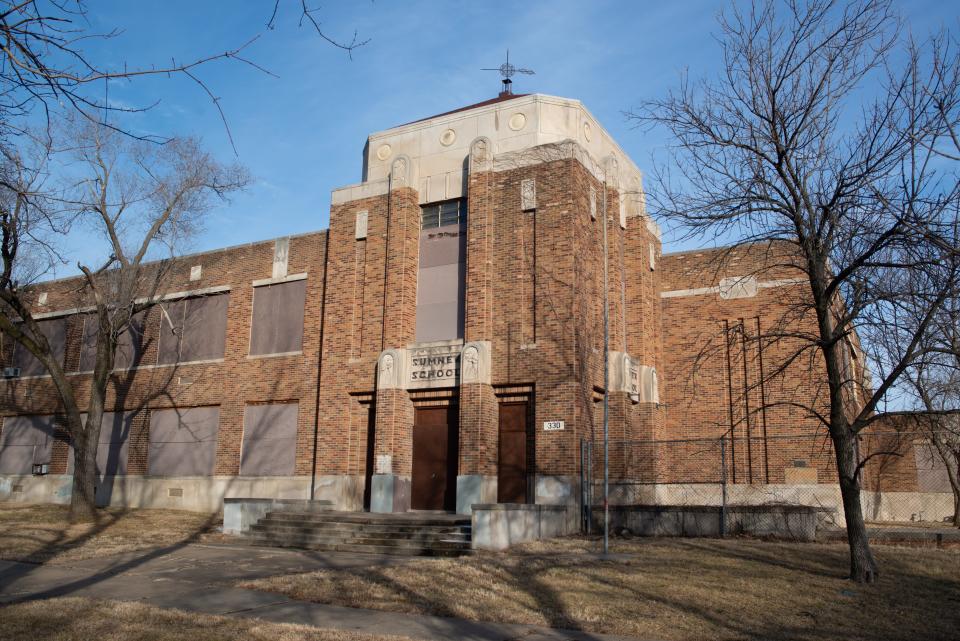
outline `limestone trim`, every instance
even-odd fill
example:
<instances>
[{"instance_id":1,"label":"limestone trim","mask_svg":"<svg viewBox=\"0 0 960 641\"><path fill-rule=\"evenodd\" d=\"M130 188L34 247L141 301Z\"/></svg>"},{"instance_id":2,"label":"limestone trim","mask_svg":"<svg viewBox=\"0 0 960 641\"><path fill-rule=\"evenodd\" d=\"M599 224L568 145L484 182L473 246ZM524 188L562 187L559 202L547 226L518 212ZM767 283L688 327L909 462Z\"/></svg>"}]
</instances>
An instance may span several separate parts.
<instances>
[{"instance_id":1,"label":"limestone trim","mask_svg":"<svg viewBox=\"0 0 960 641\"><path fill-rule=\"evenodd\" d=\"M252 281L252 287L258 287L302 280L306 280L308 276L308 273L304 272L302 273L292 274L283 277L260 279Z\"/></svg>"},{"instance_id":2,"label":"limestone trim","mask_svg":"<svg viewBox=\"0 0 960 641\"><path fill-rule=\"evenodd\" d=\"M719 286L706 287L689 289L671 290L661 292L661 298L669 298L684 297L720 293L722 288ZM803 284L809 281L799 277L794 279L782 279L757 282L757 289L763 289L773 288Z\"/></svg>"},{"instance_id":3,"label":"limestone trim","mask_svg":"<svg viewBox=\"0 0 960 641\"><path fill-rule=\"evenodd\" d=\"M188 290L169 293L161 296L152 298L148 297L143 297L135 299L134 303L161 302L199 296L217 294L231 291L231 286L214 286L212 287L203 288L192 290ZM95 307L77 309L76 312L89 311L93 311Z\"/></svg>"},{"instance_id":4,"label":"limestone trim","mask_svg":"<svg viewBox=\"0 0 960 641\"><path fill-rule=\"evenodd\" d=\"M331 195L331 205L338 205L345 204L357 200L378 196L382 196L388 193L390 188L390 183L389 179L377 180L349 185L332 190Z\"/></svg>"}]
</instances>

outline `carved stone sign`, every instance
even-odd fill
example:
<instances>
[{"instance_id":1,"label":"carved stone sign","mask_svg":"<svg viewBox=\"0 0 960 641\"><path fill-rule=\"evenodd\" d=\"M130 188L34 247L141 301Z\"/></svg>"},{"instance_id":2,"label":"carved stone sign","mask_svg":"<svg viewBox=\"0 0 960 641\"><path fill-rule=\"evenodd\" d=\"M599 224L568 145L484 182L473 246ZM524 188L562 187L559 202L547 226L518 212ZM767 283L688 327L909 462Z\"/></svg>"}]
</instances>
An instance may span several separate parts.
<instances>
[{"instance_id":1,"label":"carved stone sign","mask_svg":"<svg viewBox=\"0 0 960 641\"><path fill-rule=\"evenodd\" d=\"M524 211L528 211L536 209L536 185L534 179L525 179L521 181L521 209Z\"/></svg>"},{"instance_id":2,"label":"carved stone sign","mask_svg":"<svg viewBox=\"0 0 960 641\"><path fill-rule=\"evenodd\" d=\"M456 386L459 382L460 368L461 344L446 344L442 345L417 346L411 347L409 351L409 388L436 387Z\"/></svg>"}]
</instances>

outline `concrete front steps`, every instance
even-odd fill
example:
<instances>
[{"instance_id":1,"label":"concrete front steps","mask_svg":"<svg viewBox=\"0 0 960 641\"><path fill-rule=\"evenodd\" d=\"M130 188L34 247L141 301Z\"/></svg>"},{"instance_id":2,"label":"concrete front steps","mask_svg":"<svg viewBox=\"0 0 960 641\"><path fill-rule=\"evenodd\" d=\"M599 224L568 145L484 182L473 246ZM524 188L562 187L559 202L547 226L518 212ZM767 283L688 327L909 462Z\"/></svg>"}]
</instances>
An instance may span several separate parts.
<instances>
[{"instance_id":1,"label":"concrete front steps","mask_svg":"<svg viewBox=\"0 0 960 641\"><path fill-rule=\"evenodd\" d=\"M395 514L376 514L330 511L310 512L282 510L269 512L244 535L250 544L300 548L323 551L353 552L413 556L458 556L471 553L471 519L467 517L442 513L418 512Z\"/></svg>"}]
</instances>

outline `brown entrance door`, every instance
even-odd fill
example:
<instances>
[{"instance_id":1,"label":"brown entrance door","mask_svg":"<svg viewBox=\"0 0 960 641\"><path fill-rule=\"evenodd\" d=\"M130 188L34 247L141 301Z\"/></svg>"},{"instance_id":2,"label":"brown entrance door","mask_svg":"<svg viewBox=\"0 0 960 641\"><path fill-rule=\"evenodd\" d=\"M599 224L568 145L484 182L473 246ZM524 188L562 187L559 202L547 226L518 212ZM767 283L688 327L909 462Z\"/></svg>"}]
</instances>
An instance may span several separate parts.
<instances>
[{"instance_id":1,"label":"brown entrance door","mask_svg":"<svg viewBox=\"0 0 960 641\"><path fill-rule=\"evenodd\" d=\"M527 503L527 403L504 403L499 406L499 450L498 473L498 503Z\"/></svg>"},{"instance_id":2,"label":"brown entrance door","mask_svg":"<svg viewBox=\"0 0 960 641\"><path fill-rule=\"evenodd\" d=\"M413 452L411 488L411 509L430 510L455 510L458 442L458 406L451 403L449 407L416 408L413 432Z\"/></svg>"}]
</instances>

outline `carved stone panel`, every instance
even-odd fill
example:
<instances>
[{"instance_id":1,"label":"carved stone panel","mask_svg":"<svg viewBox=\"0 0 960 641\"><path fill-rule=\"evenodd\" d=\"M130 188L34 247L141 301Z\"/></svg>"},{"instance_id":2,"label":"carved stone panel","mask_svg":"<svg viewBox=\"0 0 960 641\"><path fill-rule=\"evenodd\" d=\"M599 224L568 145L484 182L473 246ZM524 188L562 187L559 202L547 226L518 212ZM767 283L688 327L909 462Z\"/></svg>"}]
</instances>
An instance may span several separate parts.
<instances>
[{"instance_id":1,"label":"carved stone panel","mask_svg":"<svg viewBox=\"0 0 960 641\"><path fill-rule=\"evenodd\" d=\"M637 400L640 402L653 403L659 404L659 386L658 377L655 368L650 366L640 365L638 368L638 396Z\"/></svg>"},{"instance_id":2,"label":"carved stone panel","mask_svg":"<svg viewBox=\"0 0 960 641\"><path fill-rule=\"evenodd\" d=\"M470 172L483 171L487 171L492 169L493 154L491 141L485 137L478 137L471 143L470 150Z\"/></svg>"},{"instance_id":3,"label":"carved stone panel","mask_svg":"<svg viewBox=\"0 0 960 641\"><path fill-rule=\"evenodd\" d=\"M589 199L590 214L591 220L596 220L597 214L597 193L595 188L591 185Z\"/></svg>"},{"instance_id":4,"label":"carved stone panel","mask_svg":"<svg viewBox=\"0 0 960 641\"><path fill-rule=\"evenodd\" d=\"M525 179L521 181L521 207L522 211L528 211L536 209L536 184L534 179Z\"/></svg>"},{"instance_id":5,"label":"carved stone panel","mask_svg":"<svg viewBox=\"0 0 960 641\"><path fill-rule=\"evenodd\" d=\"M285 238L280 238L275 241L275 245L272 268L272 278L282 278L286 277L288 272L289 252L289 237Z\"/></svg>"},{"instance_id":6,"label":"carved stone panel","mask_svg":"<svg viewBox=\"0 0 960 641\"><path fill-rule=\"evenodd\" d=\"M491 343L487 341L473 341L465 344L461 354L461 384L480 383L491 384Z\"/></svg>"},{"instance_id":7,"label":"carved stone panel","mask_svg":"<svg viewBox=\"0 0 960 641\"><path fill-rule=\"evenodd\" d=\"M358 240L367 238L368 222L368 210L363 210L358 212L357 211L355 226L355 239Z\"/></svg>"},{"instance_id":8,"label":"carved stone panel","mask_svg":"<svg viewBox=\"0 0 960 641\"><path fill-rule=\"evenodd\" d=\"M382 352L378 360L377 369L377 389L402 389L406 388L407 358L406 350L400 349L389 349Z\"/></svg>"},{"instance_id":9,"label":"carved stone panel","mask_svg":"<svg viewBox=\"0 0 960 641\"><path fill-rule=\"evenodd\" d=\"M462 343L458 341L451 341L442 343L413 345L407 350L409 355L409 370L405 387L411 389L445 387L451 387L459 384L460 376Z\"/></svg>"},{"instance_id":10,"label":"carved stone panel","mask_svg":"<svg viewBox=\"0 0 960 641\"><path fill-rule=\"evenodd\" d=\"M393 188L407 186L409 184L409 160L405 157L401 156L396 158L393 162L391 168L391 187Z\"/></svg>"}]
</instances>

